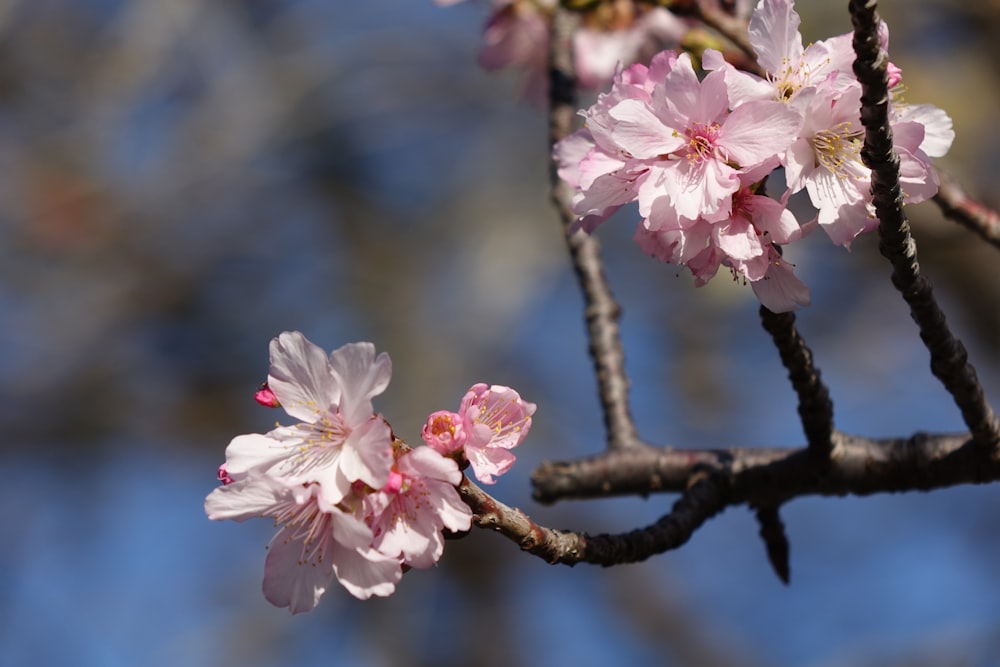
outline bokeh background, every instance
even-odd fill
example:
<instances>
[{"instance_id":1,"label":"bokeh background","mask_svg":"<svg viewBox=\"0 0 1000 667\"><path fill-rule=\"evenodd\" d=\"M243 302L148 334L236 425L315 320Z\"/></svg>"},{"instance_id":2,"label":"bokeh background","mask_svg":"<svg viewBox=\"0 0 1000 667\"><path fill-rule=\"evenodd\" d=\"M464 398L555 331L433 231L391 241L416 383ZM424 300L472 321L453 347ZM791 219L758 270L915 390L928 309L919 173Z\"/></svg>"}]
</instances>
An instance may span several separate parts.
<instances>
[{"instance_id":1,"label":"bokeh background","mask_svg":"<svg viewBox=\"0 0 1000 667\"><path fill-rule=\"evenodd\" d=\"M452 407L474 381L510 384L539 407L515 469L493 488L498 497L554 527L616 532L647 524L668 510L672 496L539 506L531 501L528 477L539 461L584 456L602 448L601 424L582 326L581 301L547 197L546 122L541 110L518 100L518 76L484 72L474 63L487 8L474 2L439 9L429 0L1 0L0 5L0 651L0 666L19 666L522 665L662 664L683 666L1000 665L1000 488L989 486L860 499L798 499L783 510L792 547L792 584L786 588L771 574L751 513L738 507L709 522L684 548L631 567L551 567L484 531L450 543L438 568L407 574L394 597L361 603L334 586L314 613L295 617L266 603L259 591L270 522L212 523L202 513L226 444L235 434L267 430L280 415L255 405L252 392L266 374L268 340L296 328L327 349L366 339L393 356L394 381L376 404L401 436L414 441L428 412ZM698 291L686 273L645 258L630 241L634 211L600 229L611 279L625 308L623 331L639 429L650 441L689 447L801 445L792 391L758 318L752 292L722 276ZM872 436L963 430L956 408L935 380L873 237L858 239L849 254L816 235L788 251L814 296L798 321L831 388L840 428ZM958 138L943 166L986 202L997 202L1000 3L910 0L884 3L894 61L903 67L908 100L944 106L954 119ZM1000 396L1000 255L926 204L911 209L923 265L994 401ZM801 2L807 41L849 30L846 3Z\"/></svg>"}]
</instances>

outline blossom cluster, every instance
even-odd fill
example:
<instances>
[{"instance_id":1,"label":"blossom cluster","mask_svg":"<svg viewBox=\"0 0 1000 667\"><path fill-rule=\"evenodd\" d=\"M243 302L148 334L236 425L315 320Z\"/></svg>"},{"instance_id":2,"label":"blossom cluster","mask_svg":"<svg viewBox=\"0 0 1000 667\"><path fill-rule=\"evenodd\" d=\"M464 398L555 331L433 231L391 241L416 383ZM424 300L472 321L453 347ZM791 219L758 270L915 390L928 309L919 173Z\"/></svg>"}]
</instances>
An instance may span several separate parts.
<instances>
[{"instance_id":1,"label":"blossom cluster","mask_svg":"<svg viewBox=\"0 0 1000 667\"><path fill-rule=\"evenodd\" d=\"M649 65L635 64L617 72L610 90L583 112L585 127L558 143L554 150L561 178L574 189L573 207L580 227L590 232L626 203L637 202L641 221L634 238L644 252L662 261L686 265L702 286L723 266L748 283L764 306L779 313L810 303L808 289L795 275L777 247L796 240L819 226L835 244L849 248L853 238L878 226L870 195L871 173L859 156L865 133L860 121L861 87L852 70L854 55L850 33L804 46L792 0L761 0L750 17L749 37L765 77L737 70L715 50L705 50L700 77L689 54L663 51L652 58ZM906 203L920 203L936 194L938 182L930 158L946 154L954 137L950 117L935 107L903 103L900 70L890 64L891 124L900 163L901 184ZM804 190L818 213L802 226L786 206L790 195ZM761 188L768 174L782 167L787 188L777 200L764 195ZM885 49L888 33L883 23L880 34Z\"/></svg>"},{"instance_id":2,"label":"blossom cluster","mask_svg":"<svg viewBox=\"0 0 1000 667\"><path fill-rule=\"evenodd\" d=\"M333 579L359 599L392 594L405 568L428 568L437 562L443 553L445 532L469 531L473 516L456 491L467 461L479 479L487 484L509 469L515 458L510 451L528 434L536 405L523 401L516 391L505 386L475 384L463 399L458 412L434 412L423 429L427 446L410 447L396 437L386 419L373 411L372 399L388 387L392 363L386 353L376 354L372 343L349 343L328 355L298 332L286 332L271 341L269 379L254 396L261 405L283 408L298 424L277 427L266 434L239 435L230 442L217 476L222 484L209 494L204 505L209 519L242 521L254 517L271 517L279 529L271 541L265 564L263 592L270 603L297 613L313 609Z\"/></svg>"},{"instance_id":3,"label":"blossom cluster","mask_svg":"<svg viewBox=\"0 0 1000 667\"><path fill-rule=\"evenodd\" d=\"M591 89L600 89L610 83L618 65L644 61L661 49L676 46L688 31L690 24L663 8L627 0L614 0L598 4L594 9L583 13L583 23L573 36L574 62L578 85ZM494 70L511 67L525 71L525 97L542 100L547 85L550 18L559 0L492 0L492 10L485 27L479 61L484 68ZM453 5L461 0L434 0L439 5Z\"/></svg>"}]
</instances>

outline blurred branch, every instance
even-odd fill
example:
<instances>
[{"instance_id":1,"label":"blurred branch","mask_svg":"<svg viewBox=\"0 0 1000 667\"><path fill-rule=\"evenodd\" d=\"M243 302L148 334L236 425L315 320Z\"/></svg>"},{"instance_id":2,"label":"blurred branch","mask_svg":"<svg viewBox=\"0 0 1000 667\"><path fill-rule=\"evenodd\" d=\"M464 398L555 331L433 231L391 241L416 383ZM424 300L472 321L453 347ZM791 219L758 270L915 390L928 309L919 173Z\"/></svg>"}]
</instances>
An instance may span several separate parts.
<instances>
[{"instance_id":1,"label":"blurred branch","mask_svg":"<svg viewBox=\"0 0 1000 667\"><path fill-rule=\"evenodd\" d=\"M946 217L958 222L975 232L983 239L1000 249L1000 214L981 203L971 198L955 180L946 174L938 171L940 183L938 192L934 199Z\"/></svg>"},{"instance_id":2,"label":"blurred branch","mask_svg":"<svg viewBox=\"0 0 1000 667\"><path fill-rule=\"evenodd\" d=\"M893 136L888 117L887 55L881 47L878 35L879 18L874 1L851 0L849 7L854 28L853 46L857 56L853 69L862 86L861 122L866 130L861 160L871 169L873 202L879 222L880 251L893 264L892 282L903 295L920 330L920 335L931 355L931 368L954 398L975 441L991 451L1000 443L1000 427L984 393L962 343L951 333L943 313L935 300L929 281L920 273L915 242L903 209L899 175L899 158L893 146Z\"/></svg>"},{"instance_id":3,"label":"blurred branch","mask_svg":"<svg viewBox=\"0 0 1000 667\"><path fill-rule=\"evenodd\" d=\"M621 308L613 294L605 274L598 239L573 228L577 217L572 210L572 190L558 177L556 161L552 159L550 166L552 197L560 216L572 264L584 297L589 350L594 364L607 434L608 449L632 446L638 441L637 431L630 411L628 394L629 382L625 369L623 350L618 322L621 316ZM575 76L573 62L572 36L580 20L573 13L560 8L555 11L552 22L550 58L549 114L550 126L550 152L555 143L572 133L577 109Z\"/></svg>"}]
</instances>

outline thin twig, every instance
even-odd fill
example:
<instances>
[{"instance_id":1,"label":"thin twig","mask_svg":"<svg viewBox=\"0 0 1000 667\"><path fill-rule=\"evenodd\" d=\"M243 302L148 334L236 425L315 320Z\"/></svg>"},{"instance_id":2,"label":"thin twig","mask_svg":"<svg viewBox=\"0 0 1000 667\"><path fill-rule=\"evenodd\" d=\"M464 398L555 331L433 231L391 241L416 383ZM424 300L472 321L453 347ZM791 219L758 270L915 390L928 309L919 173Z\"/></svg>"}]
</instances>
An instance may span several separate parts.
<instances>
[{"instance_id":1,"label":"thin twig","mask_svg":"<svg viewBox=\"0 0 1000 667\"><path fill-rule=\"evenodd\" d=\"M899 157L893 147L893 137L888 115L889 100L886 69L888 57L881 47L878 36L879 19L875 0L850 0L850 11L854 28L853 46L857 56L853 69L863 87L861 120L865 130L865 139L861 154L863 162L871 169L873 202L879 222L880 251L893 264L892 281L910 307L911 315L918 325L921 337L931 356L931 369L954 398L974 439L990 452L1000 443L1000 427L986 399L973 367L969 364L964 346L951 332L944 316L933 295L929 281L920 272L915 244L903 209L899 175Z\"/></svg>"},{"instance_id":2,"label":"thin twig","mask_svg":"<svg viewBox=\"0 0 1000 667\"><path fill-rule=\"evenodd\" d=\"M946 174L939 172L939 179L940 183L938 192L934 199L946 217L958 222L976 233L983 239L1000 249L1000 215L994 210L971 198L957 182Z\"/></svg>"},{"instance_id":3,"label":"thin twig","mask_svg":"<svg viewBox=\"0 0 1000 667\"><path fill-rule=\"evenodd\" d=\"M615 449L634 445L639 440L629 405L629 384L618 322L621 316L621 309L612 292L605 273L598 239L572 228L577 217L571 209L572 191L558 176L556 162L553 158L550 171L552 198L560 215L572 264L584 297L589 349L594 364L607 434L608 449ZM572 12L557 8L552 17L550 60L549 116L550 124L550 148L573 132L573 120L577 111L575 78L573 67L572 37L579 20Z\"/></svg>"}]
</instances>

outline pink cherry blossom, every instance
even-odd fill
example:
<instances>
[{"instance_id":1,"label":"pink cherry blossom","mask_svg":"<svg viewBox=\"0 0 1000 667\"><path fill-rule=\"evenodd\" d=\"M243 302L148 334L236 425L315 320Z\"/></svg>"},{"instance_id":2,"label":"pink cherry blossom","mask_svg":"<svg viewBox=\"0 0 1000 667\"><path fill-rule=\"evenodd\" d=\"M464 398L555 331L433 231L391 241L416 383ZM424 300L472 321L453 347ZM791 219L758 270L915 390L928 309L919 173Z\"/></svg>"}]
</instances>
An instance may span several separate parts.
<instances>
[{"instance_id":1,"label":"pink cherry blossom","mask_svg":"<svg viewBox=\"0 0 1000 667\"><path fill-rule=\"evenodd\" d=\"M760 177L759 173L748 172L740 175L741 186L732 197L731 213L728 218L712 222L701 218L690 220L677 216L673 209L658 212L645 221L636 232L636 240L644 251L662 261L688 265L699 286L708 282L722 265L728 267L735 277L751 282L758 297L764 294L761 302L774 312L784 312L809 303L808 290L791 272L790 267L780 259L773 244L786 244L801 237L802 231L793 214L780 202L756 193L753 186ZM774 286L758 289L756 283L763 280L775 280L780 268L782 283L794 284L794 289L776 290Z\"/></svg>"},{"instance_id":2,"label":"pink cherry blossom","mask_svg":"<svg viewBox=\"0 0 1000 667\"><path fill-rule=\"evenodd\" d=\"M792 142L801 124L801 117L780 103L765 101L749 102L730 111L724 75L716 71L699 80L693 69L689 54L681 54L649 102L638 98L625 99L608 112L616 122L612 129L612 138L618 146L646 166L650 172L638 187L639 212L648 218L654 201L665 196L679 217L717 219L729 216L730 197L739 187L739 173L771 160Z\"/></svg>"},{"instance_id":3,"label":"pink cherry blossom","mask_svg":"<svg viewBox=\"0 0 1000 667\"><path fill-rule=\"evenodd\" d=\"M449 455L457 451L461 451L466 443L467 437L464 428L463 419L460 414L447 411L437 411L430 415L422 431L422 437L426 444L443 455Z\"/></svg>"},{"instance_id":4,"label":"pink cherry blossom","mask_svg":"<svg viewBox=\"0 0 1000 667\"><path fill-rule=\"evenodd\" d=\"M495 483L494 477L507 471L517 458L508 450L518 446L530 430L535 404L524 401L516 391L508 387L479 383L472 386L462 399L458 412L438 411L430 414L422 432L423 439L430 447L441 454L455 458L461 462L468 461L476 477L485 484Z\"/></svg>"},{"instance_id":5,"label":"pink cherry blossom","mask_svg":"<svg viewBox=\"0 0 1000 667\"><path fill-rule=\"evenodd\" d=\"M609 112L625 99L638 99L650 103L657 82L663 79L674 65L677 55L666 50L654 57L649 66L637 64L624 69L615 76L611 91L600 95L594 105L581 113L587 126L557 144L554 149L554 157L560 166L558 175L574 189L573 208L580 217L580 226L589 233L622 206L636 200L638 187L648 175L648 166L636 160L614 140L612 133L617 122Z\"/></svg>"},{"instance_id":6,"label":"pink cherry blossom","mask_svg":"<svg viewBox=\"0 0 1000 667\"><path fill-rule=\"evenodd\" d=\"M735 105L754 100L794 101L800 91L820 86L834 93L855 84L852 65L855 57L849 33L816 42L804 48L799 28L800 19L791 0L760 0L752 14L748 26L749 41L758 55L758 62L766 76L762 78L741 71L724 61L717 51L706 52L704 63L706 69L724 71L731 101Z\"/></svg>"},{"instance_id":7,"label":"pink cherry blossom","mask_svg":"<svg viewBox=\"0 0 1000 667\"><path fill-rule=\"evenodd\" d=\"M504 473L514 464L515 456L509 451L521 443L530 430L531 418L536 408L535 404L524 401L516 391L506 386L496 385L489 386L479 383L470 388L463 399L459 411L463 418L463 424L467 439L464 446L464 451L477 479L486 484L495 483L494 477Z\"/></svg>"},{"instance_id":8,"label":"pink cherry blossom","mask_svg":"<svg viewBox=\"0 0 1000 667\"><path fill-rule=\"evenodd\" d=\"M230 475L259 470L283 479L289 484L315 482L319 484L325 501L331 505L340 502L350 491L353 482L358 481L379 489L387 480L392 463L392 431L382 417L374 414L371 399L386 389L391 373L391 362L385 353L376 356L371 343L351 343L328 355L298 332L284 332L270 343L271 365L267 384L286 412L301 422L290 426L280 426L266 434L245 435L234 438L226 450L226 469Z\"/></svg>"},{"instance_id":9,"label":"pink cherry blossom","mask_svg":"<svg viewBox=\"0 0 1000 667\"><path fill-rule=\"evenodd\" d=\"M442 455L430 447L420 447L411 450L407 448L399 455L389 482L381 491L365 496L363 512L374 533L373 546L383 554L401 559L404 564L418 568L429 568L440 559L444 548L443 530L458 532L468 531L471 526L472 511L462 501L455 487L461 482L462 475L455 460Z\"/></svg>"},{"instance_id":10,"label":"pink cherry blossom","mask_svg":"<svg viewBox=\"0 0 1000 667\"><path fill-rule=\"evenodd\" d=\"M314 608L334 578L356 598L391 595L403 573L399 559L384 555L372 546L373 536L371 528L340 505L326 504L318 484L289 485L266 474L251 472L234 482L217 488L205 499L205 511L210 519L242 521L254 517L271 517L279 529L270 544L265 564L263 591L267 600L278 607L287 607L293 614L309 611Z\"/></svg>"}]
</instances>

